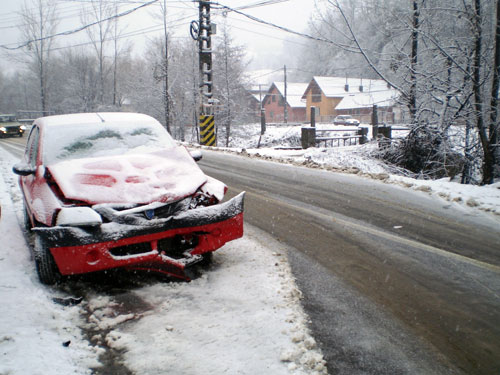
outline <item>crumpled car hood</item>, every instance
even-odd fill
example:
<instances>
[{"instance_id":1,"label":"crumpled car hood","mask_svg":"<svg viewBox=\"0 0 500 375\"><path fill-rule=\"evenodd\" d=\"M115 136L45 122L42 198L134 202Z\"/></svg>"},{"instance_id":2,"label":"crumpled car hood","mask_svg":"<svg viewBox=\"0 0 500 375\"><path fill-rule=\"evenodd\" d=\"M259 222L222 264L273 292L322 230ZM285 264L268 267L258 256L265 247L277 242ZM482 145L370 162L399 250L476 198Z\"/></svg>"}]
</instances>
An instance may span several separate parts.
<instances>
[{"instance_id":1,"label":"crumpled car hood","mask_svg":"<svg viewBox=\"0 0 500 375\"><path fill-rule=\"evenodd\" d=\"M206 182L207 178L184 147L176 147L151 153L133 153L117 156L89 158L64 161L48 166L47 168L62 192L65 198L83 201L90 204L109 203L130 203L145 204L153 202L172 202L194 194L198 188Z\"/></svg>"}]
</instances>

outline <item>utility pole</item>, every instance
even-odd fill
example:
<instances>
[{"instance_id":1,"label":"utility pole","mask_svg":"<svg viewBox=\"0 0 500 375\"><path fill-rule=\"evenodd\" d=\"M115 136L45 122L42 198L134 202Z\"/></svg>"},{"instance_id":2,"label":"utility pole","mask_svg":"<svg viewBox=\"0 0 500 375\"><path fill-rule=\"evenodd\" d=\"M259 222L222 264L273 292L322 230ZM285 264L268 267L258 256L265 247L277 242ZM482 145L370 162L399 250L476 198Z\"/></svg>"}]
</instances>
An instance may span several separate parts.
<instances>
[{"instance_id":1,"label":"utility pole","mask_svg":"<svg viewBox=\"0 0 500 375\"><path fill-rule=\"evenodd\" d=\"M261 136L265 134L266 129L265 114L265 110L263 106L262 97L262 88L260 83L259 86L259 94L260 110L261 130L260 136L259 138L258 149L260 146Z\"/></svg>"},{"instance_id":2,"label":"utility pole","mask_svg":"<svg viewBox=\"0 0 500 375\"><path fill-rule=\"evenodd\" d=\"M287 78L286 65L284 65L284 123L287 123L288 121L288 117L287 100Z\"/></svg>"},{"instance_id":3,"label":"utility pole","mask_svg":"<svg viewBox=\"0 0 500 375\"><path fill-rule=\"evenodd\" d=\"M212 88L213 90L212 51L211 36L214 32L214 26L210 20L210 1L199 0L199 21L191 21L191 36L198 42L199 56L200 92L200 113L199 117L200 135L200 144L210 146L216 146L216 140L213 102L214 104Z\"/></svg>"}]
</instances>

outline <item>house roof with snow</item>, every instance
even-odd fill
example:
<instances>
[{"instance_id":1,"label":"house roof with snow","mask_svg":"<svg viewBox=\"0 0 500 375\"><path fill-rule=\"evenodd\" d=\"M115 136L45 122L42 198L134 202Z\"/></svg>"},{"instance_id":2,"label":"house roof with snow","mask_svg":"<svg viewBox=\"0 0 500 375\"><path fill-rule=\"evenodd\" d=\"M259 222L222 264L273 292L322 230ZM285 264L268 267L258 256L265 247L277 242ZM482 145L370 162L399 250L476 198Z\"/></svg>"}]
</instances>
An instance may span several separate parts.
<instances>
[{"instance_id":1,"label":"house roof with snow","mask_svg":"<svg viewBox=\"0 0 500 375\"><path fill-rule=\"evenodd\" d=\"M306 108L306 101L302 100L304 93L308 86L308 83L293 83L287 82L287 101L290 107L295 108ZM273 86L278 90L280 94L284 97L285 91L285 86L284 82L274 82L269 90L269 92L271 91Z\"/></svg>"},{"instance_id":2,"label":"house roof with snow","mask_svg":"<svg viewBox=\"0 0 500 375\"><path fill-rule=\"evenodd\" d=\"M377 80L357 78L336 77L314 76L304 92L303 97L305 99L308 90L315 85L317 85L326 97L344 97L351 94L370 93L381 91L394 90L389 88L386 82L382 80Z\"/></svg>"},{"instance_id":3,"label":"house roof with snow","mask_svg":"<svg viewBox=\"0 0 500 375\"><path fill-rule=\"evenodd\" d=\"M398 92L393 89L386 89L386 90L367 92L345 95L344 97L336 107L335 110L343 110L359 108L364 108L373 107L373 105L377 105L379 107L389 107L394 105L398 96Z\"/></svg>"},{"instance_id":4,"label":"house roof with snow","mask_svg":"<svg viewBox=\"0 0 500 375\"><path fill-rule=\"evenodd\" d=\"M268 92L270 85L268 84L254 84L247 88L247 91L256 101L260 103L264 98Z\"/></svg>"}]
</instances>

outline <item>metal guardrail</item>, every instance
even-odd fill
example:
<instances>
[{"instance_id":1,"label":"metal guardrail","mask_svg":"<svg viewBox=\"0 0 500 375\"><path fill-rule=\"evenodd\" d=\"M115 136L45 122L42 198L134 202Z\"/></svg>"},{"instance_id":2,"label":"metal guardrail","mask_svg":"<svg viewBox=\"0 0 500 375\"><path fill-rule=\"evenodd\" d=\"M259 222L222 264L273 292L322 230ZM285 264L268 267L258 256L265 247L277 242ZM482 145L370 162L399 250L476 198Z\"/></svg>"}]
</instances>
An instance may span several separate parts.
<instances>
[{"instance_id":1,"label":"metal guardrail","mask_svg":"<svg viewBox=\"0 0 500 375\"><path fill-rule=\"evenodd\" d=\"M354 131L350 129L318 129L315 127L302 127L302 135L301 139L303 148L316 147L324 143L324 147L336 147L334 146L340 147L342 141L343 146L350 145L363 144L367 142L368 129L363 127L355 129L356 133L355 135L334 136L317 136L318 134L322 134L334 132L339 132Z\"/></svg>"},{"instance_id":2,"label":"metal guardrail","mask_svg":"<svg viewBox=\"0 0 500 375\"><path fill-rule=\"evenodd\" d=\"M22 119L18 118L17 121L23 124L27 125L31 125L34 121L36 119Z\"/></svg>"},{"instance_id":3,"label":"metal guardrail","mask_svg":"<svg viewBox=\"0 0 500 375\"><path fill-rule=\"evenodd\" d=\"M321 142L324 142L324 147L328 147L328 143L330 140L330 147L335 147L334 142L336 142L336 146L340 148L340 144L341 140L343 142L343 146L350 145L354 145L359 144L359 141L364 137L360 135L356 135L354 136L330 137L316 137L316 144L321 146ZM354 139L354 144L353 142Z\"/></svg>"},{"instance_id":4,"label":"metal guardrail","mask_svg":"<svg viewBox=\"0 0 500 375\"><path fill-rule=\"evenodd\" d=\"M330 136L318 136L318 134L323 134L329 132L340 132L353 131L350 129L319 129L314 126L309 127L302 127L301 140L303 150L310 147L315 147L323 142L326 148L329 142L330 147L340 146L342 141L344 146L349 145L363 144L368 142L368 129L364 127L357 127L357 135L349 135L340 137ZM391 144L391 139L400 138L403 136L401 135L394 137L393 131L409 131L411 127L405 126L400 126L374 125L372 128L373 139L375 139L384 146Z\"/></svg>"}]
</instances>

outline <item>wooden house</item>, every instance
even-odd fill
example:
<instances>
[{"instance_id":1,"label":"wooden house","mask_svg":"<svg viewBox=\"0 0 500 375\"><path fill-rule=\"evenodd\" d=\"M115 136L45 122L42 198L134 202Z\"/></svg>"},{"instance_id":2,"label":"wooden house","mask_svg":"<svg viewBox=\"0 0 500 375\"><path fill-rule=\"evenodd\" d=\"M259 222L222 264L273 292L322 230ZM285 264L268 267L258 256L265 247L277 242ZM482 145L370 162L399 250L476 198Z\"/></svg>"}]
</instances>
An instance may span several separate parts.
<instances>
[{"instance_id":1,"label":"wooden house","mask_svg":"<svg viewBox=\"0 0 500 375\"><path fill-rule=\"evenodd\" d=\"M310 82L307 87L302 98L306 103L307 122L310 120L310 107L316 107L316 120L323 122L331 122L337 115L344 114L350 114L361 122L370 123L374 104L378 106L379 122L394 122L397 111L394 108L398 94L397 90L390 88L384 80L372 80L357 78L315 76Z\"/></svg>"},{"instance_id":2,"label":"wooden house","mask_svg":"<svg viewBox=\"0 0 500 375\"><path fill-rule=\"evenodd\" d=\"M247 106L246 108L248 115L245 117L253 122L260 122L261 102L264 96L267 91L267 87L263 89L262 85L254 85L246 90L246 100Z\"/></svg>"},{"instance_id":3,"label":"wooden house","mask_svg":"<svg viewBox=\"0 0 500 375\"><path fill-rule=\"evenodd\" d=\"M266 122L269 123L284 122L285 118L285 86L284 82L273 82L266 94L263 100L263 105L265 112ZM306 122L306 102L302 98L307 87L307 83L287 83L286 94L287 122Z\"/></svg>"}]
</instances>

